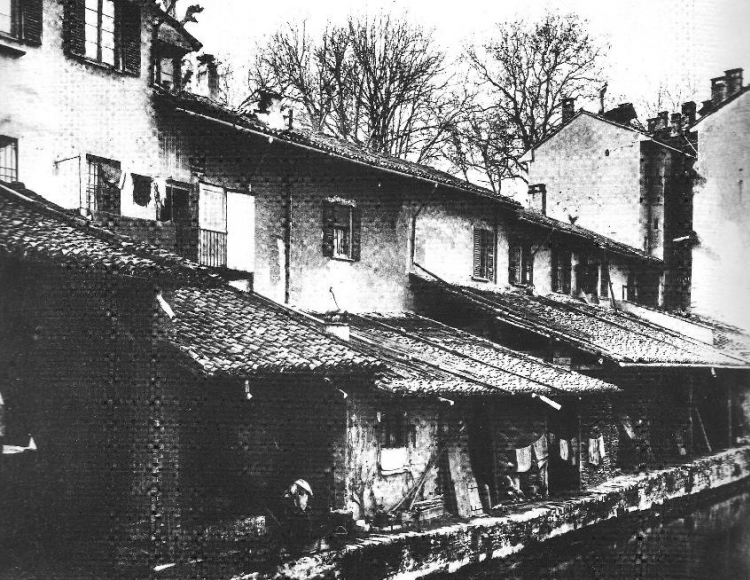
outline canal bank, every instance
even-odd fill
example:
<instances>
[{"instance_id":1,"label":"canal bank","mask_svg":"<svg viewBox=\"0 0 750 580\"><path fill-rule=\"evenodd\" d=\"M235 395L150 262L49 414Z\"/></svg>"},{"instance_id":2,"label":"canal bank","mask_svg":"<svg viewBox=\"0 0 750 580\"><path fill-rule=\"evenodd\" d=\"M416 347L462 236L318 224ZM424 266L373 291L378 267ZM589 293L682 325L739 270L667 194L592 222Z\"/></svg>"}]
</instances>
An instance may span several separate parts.
<instances>
[{"instance_id":1,"label":"canal bank","mask_svg":"<svg viewBox=\"0 0 750 580\"><path fill-rule=\"evenodd\" d=\"M683 464L639 474L620 475L573 498L515 506L511 512L497 517L482 517L421 532L413 531L385 535L371 535L336 551L322 553L286 563L270 574L256 572L233 576L237 580L259 580L287 578L303 578L308 579L339 578L405 579L418 578L437 572L452 572L468 565L491 559L505 558L531 545L622 516L647 511L655 507L736 483L750 477L750 445L703 457Z\"/></svg>"}]
</instances>

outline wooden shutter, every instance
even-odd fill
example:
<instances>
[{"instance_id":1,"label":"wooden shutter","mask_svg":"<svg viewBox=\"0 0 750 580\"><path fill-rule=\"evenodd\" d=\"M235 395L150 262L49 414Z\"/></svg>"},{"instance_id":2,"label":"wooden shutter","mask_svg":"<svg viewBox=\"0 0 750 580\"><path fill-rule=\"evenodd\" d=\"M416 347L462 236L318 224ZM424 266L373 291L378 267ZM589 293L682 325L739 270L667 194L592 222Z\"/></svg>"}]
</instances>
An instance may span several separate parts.
<instances>
[{"instance_id":1,"label":"wooden shutter","mask_svg":"<svg viewBox=\"0 0 750 580\"><path fill-rule=\"evenodd\" d=\"M30 44L40 45L42 41L43 17L43 0L21 0L21 11L23 39Z\"/></svg>"},{"instance_id":2,"label":"wooden shutter","mask_svg":"<svg viewBox=\"0 0 750 580\"><path fill-rule=\"evenodd\" d=\"M552 251L551 285L554 292L562 292L562 267L563 251L553 246Z\"/></svg>"},{"instance_id":3,"label":"wooden shutter","mask_svg":"<svg viewBox=\"0 0 750 580\"><path fill-rule=\"evenodd\" d=\"M116 25L119 25L119 32L121 67L123 71L136 76L140 76L141 70L141 9L137 4L129 2L119 2L115 5L117 10L116 17Z\"/></svg>"},{"instance_id":4,"label":"wooden shutter","mask_svg":"<svg viewBox=\"0 0 750 580\"><path fill-rule=\"evenodd\" d=\"M85 5L84 0L66 0L64 12L64 40L66 52L81 56L85 54Z\"/></svg>"},{"instance_id":5,"label":"wooden shutter","mask_svg":"<svg viewBox=\"0 0 750 580\"><path fill-rule=\"evenodd\" d=\"M567 250L563 252L562 277L562 290L564 293L571 294L572 266L572 253Z\"/></svg>"},{"instance_id":6,"label":"wooden shutter","mask_svg":"<svg viewBox=\"0 0 750 580\"><path fill-rule=\"evenodd\" d=\"M473 277L478 278L482 278L483 276L481 265L482 241L481 230L475 228L473 231Z\"/></svg>"},{"instance_id":7,"label":"wooden shutter","mask_svg":"<svg viewBox=\"0 0 750 580\"><path fill-rule=\"evenodd\" d=\"M359 261L361 257L361 211L359 207L354 207L351 209L352 219L351 244L352 242L351 256L352 260Z\"/></svg>"},{"instance_id":8,"label":"wooden shutter","mask_svg":"<svg viewBox=\"0 0 750 580\"><path fill-rule=\"evenodd\" d=\"M519 244L512 242L509 247L509 265L508 267L509 275L508 279L510 284L516 284L520 282L519 277L521 262L521 248Z\"/></svg>"},{"instance_id":9,"label":"wooden shutter","mask_svg":"<svg viewBox=\"0 0 750 580\"><path fill-rule=\"evenodd\" d=\"M485 235L486 261L486 270L487 268L486 276L489 281L494 281L495 271L495 257L494 253L495 245L495 240L493 232L485 231Z\"/></svg>"},{"instance_id":10,"label":"wooden shutter","mask_svg":"<svg viewBox=\"0 0 750 580\"><path fill-rule=\"evenodd\" d=\"M600 279L600 297L607 298L609 294L609 266L608 262L603 260L601 264Z\"/></svg>"},{"instance_id":11,"label":"wooden shutter","mask_svg":"<svg viewBox=\"0 0 750 580\"><path fill-rule=\"evenodd\" d=\"M334 204L324 199L323 204L323 214L322 218L323 224L323 238L322 247L323 255L330 258L333 257L334 249L334 232L335 210Z\"/></svg>"}]
</instances>

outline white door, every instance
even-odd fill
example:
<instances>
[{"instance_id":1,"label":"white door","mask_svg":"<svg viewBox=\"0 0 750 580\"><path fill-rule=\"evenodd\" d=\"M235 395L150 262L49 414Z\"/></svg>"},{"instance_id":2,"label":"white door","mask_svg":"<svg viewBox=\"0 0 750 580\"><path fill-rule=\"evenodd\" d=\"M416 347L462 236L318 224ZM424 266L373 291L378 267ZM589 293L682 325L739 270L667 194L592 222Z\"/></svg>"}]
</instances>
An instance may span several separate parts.
<instances>
[{"instance_id":1,"label":"white door","mask_svg":"<svg viewBox=\"0 0 750 580\"><path fill-rule=\"evenodd\" d=\"M248 272L254 272L255 256L255 198L246 193L227 191L227 267L231 269Z\"/></svg>"}]
</instances>

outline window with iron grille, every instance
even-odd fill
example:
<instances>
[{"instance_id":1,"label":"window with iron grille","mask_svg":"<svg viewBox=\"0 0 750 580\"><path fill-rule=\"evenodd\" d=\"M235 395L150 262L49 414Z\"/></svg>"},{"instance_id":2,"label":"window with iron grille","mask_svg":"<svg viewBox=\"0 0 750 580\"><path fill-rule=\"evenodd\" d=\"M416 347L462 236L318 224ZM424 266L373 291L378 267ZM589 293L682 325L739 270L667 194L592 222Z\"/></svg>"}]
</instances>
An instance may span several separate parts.
<instances>
[{"instance_id":1,"label":"window with iron grille","mask_svg":"<svg viewBox=\"0 0 750 580\"><path fill-rule=\"evenodd\" d=\"M532 250L531 243L515 241L509 244L509 283L516 285L533 285L534 254Z\"/></svg>"},{"instance_id":2,"label":"window with iron grille","mask_svg":"<svg viewBox=\"0 0 750 580\"><path fill-rule=\"evenodd\" d=\"M557 247L552 248L552 266L551 271L552 281L552 289L554 292L570 294L571 290L571 270L572 256L571 251L565 248Z\"/></svg>"},{"instance_id":3,"label":"window with iron grille","mask_svg":"<svg viewBox=\"0 0 750 580\"><path fill-rule=\"evenodd\" d=\"M9 37L30 44L41 45L42 35L43 9L42 0L0 0L0 36Z\"/></svg>"},{"instance_id":4,"label":"window with iron grille","mask_svg":"<svg viewBox=\"0 0 750 580\"><path fill-rule=\"evenodd\" d=\"M0 135L0 180L8 182L18 181L18 140L12 138Z\"/></svg>"},{"instance_id":5,"label":"window with iron grille","mask_svg":"<svg viewBox=\"0 0 750 580\"><path fill-rule=\"evenodd\" d=\"M120 191L121 170L120 162L91 155L87 155L87 173L86 208L92 212L104 212L119 215L121 206Z\"/></svg>"},{"instance_id":6,"label":"window with iron grille","mask_svg":"<svg viewBox=\"0 0 750 580\"><path fill-rule=\"evenodd\" d=\"M477 279L484 280L493 281L495 274L495 237L492 231L485 229L475 228L473 234L473 277Z\"/></svg>"}]
</instances>

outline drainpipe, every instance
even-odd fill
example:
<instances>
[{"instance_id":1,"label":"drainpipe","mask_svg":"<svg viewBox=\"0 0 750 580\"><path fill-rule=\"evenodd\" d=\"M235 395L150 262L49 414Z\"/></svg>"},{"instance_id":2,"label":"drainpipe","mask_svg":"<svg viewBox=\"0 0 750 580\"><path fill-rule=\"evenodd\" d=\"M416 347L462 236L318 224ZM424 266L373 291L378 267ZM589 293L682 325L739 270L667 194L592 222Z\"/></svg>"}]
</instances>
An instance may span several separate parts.
<instances>
[{"instance_id":1,"label":"drainpipe","mask_svg":"<svg viewBox=\"0 0 750 580\"><path fill-rule=\"evenodd\" d=\"M290 263L291 259L292 220L292 187L291 178L287 176L284 180L286 213L285 217L284 242L285 263L284 303L289 305L290 301L290 275L291 267Z\"/></svg>"},{"instance_id":2,"label":"drainpipe","mask_svg":"<svg viewBox=\"0 0 750 580\"><path fill-rule=\"evenodd\" d=\"M732 387L731 382L728 382L727 387L727 403L728 425L728 448L731 448L733 445L733 427L732 414L733 410L732 405Z\"/></svg>"}]
</instances>

